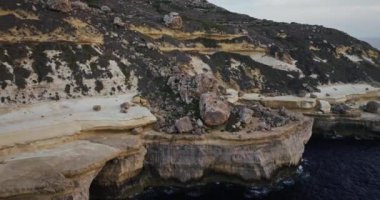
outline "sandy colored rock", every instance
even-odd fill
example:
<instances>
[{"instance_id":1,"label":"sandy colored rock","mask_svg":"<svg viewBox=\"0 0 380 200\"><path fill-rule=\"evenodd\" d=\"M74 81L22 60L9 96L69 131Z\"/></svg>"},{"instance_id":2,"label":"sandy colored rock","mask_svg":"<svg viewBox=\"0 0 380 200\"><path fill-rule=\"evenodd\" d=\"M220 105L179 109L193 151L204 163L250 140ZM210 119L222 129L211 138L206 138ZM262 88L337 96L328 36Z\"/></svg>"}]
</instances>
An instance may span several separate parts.
<instances>
[{"instance_id":1,"label":"sandy colored rock","mask_svg":"<svg viewBox=\"0 0 380 200\"><path fill-rule=\"evenodd\" d=\"M269 179L280 166L296 166L302 157L304 149L304 143L308 141L311 135L311 131L313 120L308 117L300 121L282 127L276 128L271 132L258 132L250 134L245 133L233 135L226 133L216 133L206 134L202 137L196 136L167 135L158 133L147 134L146 136L148 141L147 146L146 164L151 167L156 169L160 177L164 179L174 179L184 183L201 179L205 177L207 172L216 172L240 178L245 181L256 181ZM156 138L149 141L149 137ZM214 140L210 138L218 138L218 140Z\"/></svg>"},{"instance_id":2,"label":"sandy colored rock","mask_svg":"<svg viewBox=\"0 0 380 200\"><path fill-rule=\"evenodd\" d=\"M318 100L319 104L319 110L323 112L324 113L330 113L331 111L331 106L329 102L322 100Z\"/></svg>"},{"instance_id":3,"label":"sandy colored rock","mask_svg":"<svg viewBox=\"0 0 380 200\"><path fill-rule=\"evenodd\" d=\"M4 158L3 161L4 164L0 165L0 174L7 174L10 176L0 176L7 177L0 181L2 188L0 191L0 197L10 197L14 195L19 196L24 194L29 196L25 196L26 199L32 199L37 197L43 199L40 195L47 196L53 196L59 193L64 196L71 196L75 199L88 199L90 185L98 172L105 164L109 160L120 154L120 150L112 147L87 141L76 141L71 143L60 145L54 148L22 153Z\"/></svg>"},{"instance_id":4,"label":"sandy colored rock","mask_svg":"<svg viewBox=\"0 0 380 200\"><path fill-rule=\"evenodd\" d=\"M32 158L20 160L5 164L0 164L0 186L1 184L0 193L0 199L15 196L20 196L30 194L42 194L57 193L67 191L72 189L75 187L74 182L67 178L63 175L54 169L49 163L43 162L37 162Z\"/></svg>"}]
</instances>

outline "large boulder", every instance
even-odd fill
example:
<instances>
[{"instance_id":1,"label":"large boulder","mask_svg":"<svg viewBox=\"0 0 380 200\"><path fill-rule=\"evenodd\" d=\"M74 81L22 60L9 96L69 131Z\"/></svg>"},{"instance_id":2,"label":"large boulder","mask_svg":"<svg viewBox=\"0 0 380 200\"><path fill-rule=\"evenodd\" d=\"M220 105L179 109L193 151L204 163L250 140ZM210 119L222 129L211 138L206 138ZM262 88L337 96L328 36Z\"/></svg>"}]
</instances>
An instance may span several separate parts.
<instances>
[{"instance_id":1,"label":"large boulder","mask_svg":"<svg viewBox=\"0 0 380 200\"><path fill-rule=\"evenodd\" d=\"M167 26L173 29L182 29L183 25L183 22L181 17L178 13L174 12L172 12L164 16L163 20L164 20L166 26Z\"/></svg>"},{"instance_id":2,"label":"large boulder","mask_svg":"<svg viewBox=\"0 0 380 200\"><path fill-rule=\"evenodd\" d=\"M205 123L206 124L210 126L216 126L224 124L229 118L230 117L231 109L227 101L223 100L216 95L217 94L213 92L211 93L205 93L201 95L200 100L200 113L202 118Z\"/></svg>"},{"instance_id":3,"label":"large boulder","mask_svg":"<svg viewBox=\"0 0 380 200\"><path fill-rule=\"evenodd\" d=\"M367 103L365 109L365 111L371 113L380 114L380 103L375 101L371 101Z\"/></svg>"},{"instance_id":4,"label":"large boulder","mask_svg":"<svg viewBox=\"0 0 380 200\"><path fill-rule=\"evenodd\" d=\"M179 133L185 133L190 132L194 129L190 117L184 117L179 119L175 122L175 126Z\"/></svg>"},{"instance_id":5,"label":"large boulder","mask_svg":"<svg viewBox=\"0 0 380 200\"><path fill-rule=\"evenodd\" d=\"M330 113L331 111L331 106L329 102L323 100L319 100L319 110L324 113L327 114L325 113Z\"/></svg>"},{"instance_id":6,"label":"large boulder","mask_svg":"<svg viewBox=\"0 0 380 200\"><path fill-rule=\"evenodd\" d=\"M57 11L66 13L71 11L72 7L71 6L71 1L69 0L47 0L47 5L49 9Z\"/></svg>"}]
</instances>

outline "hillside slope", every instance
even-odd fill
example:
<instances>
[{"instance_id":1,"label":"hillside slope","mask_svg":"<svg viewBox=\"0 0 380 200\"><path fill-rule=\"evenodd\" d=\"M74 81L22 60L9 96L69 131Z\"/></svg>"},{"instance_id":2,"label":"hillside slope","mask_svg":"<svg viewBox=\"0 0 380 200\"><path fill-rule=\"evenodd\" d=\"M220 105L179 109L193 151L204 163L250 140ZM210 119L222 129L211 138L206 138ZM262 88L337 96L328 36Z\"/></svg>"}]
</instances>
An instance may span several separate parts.
<instances>
[{"instance_id":1,"label":"hillside slope","mask_svg":"<svg viewBox=\"0 0 380 200\"><path fill-rule=\"evenodd\" d=\"M172 112L179 116L194 112L198 106L196 97L194 104L190 93L200 92L194 86L198 79L194 77L199 74L215 77L220 92L225 93L228 89L248 93L262 93L274 95L299 94L316 91L318 85L340 82L347 83L366 82L372 84L380 83L380 52L369 45L339 31L318 26L313 26L293 23L289 24L257 19L244 15L233 13L202 0L193 1L187 0L88 0L84 2L73 2L71 6L67 0L36 1L5 0L0 3L0 105L17 104L21 103L26 104L44 100L54 100L74 98L85 96L114 95L136 90L151 102L150 108L155 114L160 110ZM176 24L164 24L163 17L171 12L177 12L182 19ZM205 85L213 86L212 80L202 79ZM48 2L58 2L57 6Z\"/></svg>"}]
</instances>

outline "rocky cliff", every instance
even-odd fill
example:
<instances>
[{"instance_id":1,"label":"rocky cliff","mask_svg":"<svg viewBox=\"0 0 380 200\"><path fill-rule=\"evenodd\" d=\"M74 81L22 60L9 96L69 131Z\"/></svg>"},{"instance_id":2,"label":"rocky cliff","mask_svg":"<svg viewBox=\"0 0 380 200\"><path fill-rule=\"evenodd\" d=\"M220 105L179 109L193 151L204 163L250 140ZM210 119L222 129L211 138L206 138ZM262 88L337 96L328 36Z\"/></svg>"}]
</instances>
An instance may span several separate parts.
<instances>
[{"instance_id":1,"label":"rocky cliff","mask_svg":"<svg viewBox=\"0 0 380 200\"><path fill-rule=\"evenodd\" d=\"M169 184L183 185L202 184L212 181L225 181L242 184L253 185L262 184L269 185L279 179L291 175L291 169L297 166L302 156L305 144L310 138L313 119L301 117L284 125L267 130L255 131L246 128L232 133L225 131L211 130L206 134L201 135L187 134L169 134L155 131L148 127L157 120L145 107L138 106L128 109L128 113L119 113L120 100L132 101L132 97L125 96L71 100L64 100L19 108L1 115L0 146L0 199L90 199L108 199L123 198L150 186ZM101 103L103 109L95 112L92 108L91 102Z\"/></svg>"},{"instance_id":2,"label":"rocky cliff","mask_svg":"<svg viewBox=\"0 0 380 200\"><path fill-rule=\"evenodd\" d=\"M380 80L380 52L369 45L339 31L318 26L278 23L233 13L202 0L87 0L81 1L59 0L5 0L0 3L0 157L0 199L88 199L90 186L92 198L115 198L142 188L166 183L188 185L210 181L225 180L242 184L270 183L298 164L302 156L304 145L310 137L313 120L293 113L284 108L312 112L320 110L328 112L342 108L331 104L341 99L340 92L345 94L342 98L368 95L378 100L378 88L374 88ZM323 90L323 84L366 82L347 92L346 87ZM344 116L356 117L354 112L348 111Z\"/></svg>"}]
</instances>

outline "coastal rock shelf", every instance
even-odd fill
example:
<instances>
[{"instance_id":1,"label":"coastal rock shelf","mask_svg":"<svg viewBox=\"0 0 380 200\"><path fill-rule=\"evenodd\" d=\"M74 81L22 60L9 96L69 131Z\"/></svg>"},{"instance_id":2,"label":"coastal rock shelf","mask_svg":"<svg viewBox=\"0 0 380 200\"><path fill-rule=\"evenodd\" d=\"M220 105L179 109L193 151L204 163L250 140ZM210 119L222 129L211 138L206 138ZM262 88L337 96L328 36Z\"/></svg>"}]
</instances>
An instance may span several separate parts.
<instances>
[{"instance_id":1,"label":"coastal rock shelf","mask_svg":"<svg viewBox=\"0 0 380 200\"><path fill-rule=\"evenodd\" d=\"M318 88L320 92L316 92L307 94L303 97L299 97L292 95L271 97L255 93L248 93L243 95L239 100L250 101L256 101L261 103L266 106L273 108L278 108L285 107L289 109L295 110L306 111L311 111L317 109L319 105L319 101L325 101L331 104L342 103L353 101L367 101L373 99L380 99L380 89L372 86L368 84L335 84L331 85L319 86Z\"/></svg>"},{"instance_id":2,"label":"coastal rock shelf","mask_svg":"<svg viewBox=\"0 0 380 200\"><path fill-rule=\"evenodd\" d=\"M313 127L313 134L316 136L322 136L334 138L345 138L368 139L380 139L380 114L362 113L361 117L351 117L328 115L317 115L313 116L315 120Z\"/></svg>"},{"instance_id":3,"label":"coastal rock shelf","mask_svg":"<svg viewBox=\"0 0 380 200\"><path fill-rule=\"evenodd\" d=\"M125 96L97 98L96 102L106 105L101 111L88 111L92 108L87 99L62 101L58 103L50 103L44 104L44 109L39 105L30 106L2 115L3 121L7 122L17 115L18 123L24 125L22 130L11 125L5 126L0 135L2 146L0 153L0 186L0 199L88 199L90 187L101 188L118 188L124 186L131 188L143 188L150 185L154 185L154 181L161 180L173 180L178 184L186 184L196 181L200 182L207 177L210 172L221 174L246 184L252 184L262 181L270 181L280 170L298 165L304 150L304 144L310 139L313 120L306 117L270 131L256 131L249 134L245 132L230 133L216 131L203 135L172 135L156 132L147 128L142 134L134 135L128 130L137 127L145 126L154 122L155 118L141 107L133 108L140 111L137 116L132 108L130 115L119 117L115 108L122 102L133 96ZM65 126L56 126L49 123L43 121L56 119L55 108L64 105L69 109L77 109L76 116L80 115L81 122L75 121L75 117L66 120ZM43 110L45 115L39 123L30 120L28 113L39 116ZM116 112L115 118L107 118L107 112ZM13 132L18 134L13 140L7 140ZM108 197L95 195L93 198L103 199ZM70 122L76 124L75 129L70 127ZM148 178L144 175L148 172L152 175ZM29 132L37 127L39 131ZM66 112L60 112L60 116L64 116ZM21 138L26 138L29 140L17 140ZM28 134L36 134L34 138ZM123 118L123 123L117 122ZM84 126L81 121L87 122ZM58 131L63 128L67 131ZM25 114L22 118L20 112ZM98 119L102 123L96 123ZM87 101L86 106L82 103Z\"/></svg>"},{"instance_id":4,"label":"coastal rock shelf","mask_svg":"<svg viewBox=\"0 0 380 200\"><path fill-rule=\"evenodd\" d=\"M320 92L308 94L304 97L290 96L280 96L270 97L258 94L248 93L238 99L239 101L255 102L259 102L264 105L273 108L279 108L284 107L295 111L304 113L304 115L314 118L313 134L317 136L321 136L333 138L342 138L344 137L362 139L373 139L380 138L380 114L376 113L370 113L365 110L365 104L370 101L380 101L380 88L365 84L334 84L319 87ZM339 113L332 113L330 108L334 105L344 105L354 110L354 113L349 114Z\"/></svg>"}]
</instances>

